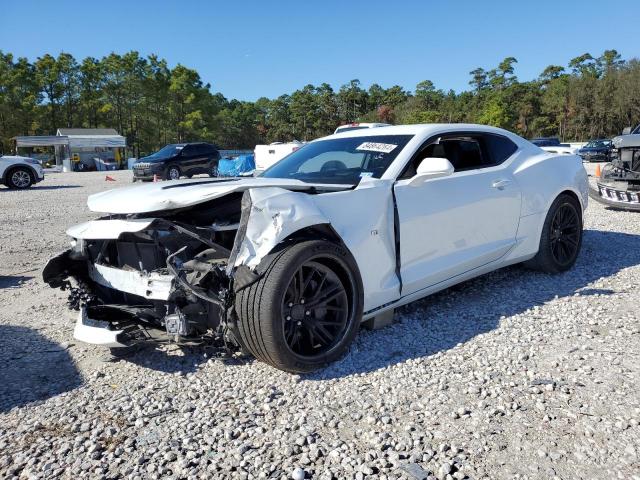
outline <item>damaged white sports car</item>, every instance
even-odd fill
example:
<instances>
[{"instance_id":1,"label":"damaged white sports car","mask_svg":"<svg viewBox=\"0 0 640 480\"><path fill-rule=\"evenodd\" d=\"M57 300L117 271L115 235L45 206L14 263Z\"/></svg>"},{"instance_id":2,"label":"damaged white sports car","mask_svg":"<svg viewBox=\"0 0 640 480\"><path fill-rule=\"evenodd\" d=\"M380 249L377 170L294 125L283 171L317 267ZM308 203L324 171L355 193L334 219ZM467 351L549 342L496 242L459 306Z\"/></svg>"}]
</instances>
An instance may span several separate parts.
<instances>
[{"instance_id":1,"label":"damaged white sports car","mask_svg":"<svg viewBox=\"0 0 640 480\"><path fill-rule=\"evenodd\" d=\"M228 347L241 349L278 368L294 372L312 371L336 359L347 350L361 323L441 289L501 267L522 262L552 274L572 267L581 248L582 216L588 197L587 175L578 156L552 155L508 131L479 125L431 124L357 130L318 139L297 150L256 178L171 181L108 191L88 197L89 208L106 216L68 229L73 248L50 260L42 275L52 287L70 288L69 306L80 310L74 334L79 340L116 347L148 341L189 343L224 342Z\"/></svg>"}]
</instances>

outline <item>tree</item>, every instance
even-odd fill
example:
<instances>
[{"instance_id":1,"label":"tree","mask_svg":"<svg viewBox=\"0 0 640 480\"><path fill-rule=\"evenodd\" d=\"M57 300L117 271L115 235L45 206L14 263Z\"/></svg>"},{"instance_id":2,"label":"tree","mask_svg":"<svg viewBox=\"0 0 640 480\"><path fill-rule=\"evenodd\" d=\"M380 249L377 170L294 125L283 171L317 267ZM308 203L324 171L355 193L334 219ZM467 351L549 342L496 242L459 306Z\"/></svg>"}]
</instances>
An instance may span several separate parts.
<instances>
[{"instance_id":1,"label":"tree","mask_svg":"<svg viewBox=\"0 0 640 480\"><path fill-rule=\"evenodd\" d=\"M180 64L170 69L165 60L153 55L143 57L134 51L97 58L88 57L79 62L66 52L56 56L44 55L33 62L0 51L0 140L6 149L14 136L28 134L53 134L60 126L113 127L126 137L133 155L147 154L168 143L195 140L212 141L229 148L252 148L258 142L289 141L295 139L311 139L330 134L340 123L356 121L383 121L392 123L477 122L500 126L525 136L556 135L564 139L586 140L591 137L619 134L623 127L640 123L640 62L636 59L625 61L616 50L608 49L596 58L587 53L571 59L567 66L549 65L532 81L520 82L515 75L516 58L508 56L488 72L482 66L471 71L470 90L458 92L438 90L429 79L418 83L413 94L398 84L386 89L375 82L365 91L358 80L352 80L335 92L329 84L311 85L273 99L261 98L254 102L229 100L206 84L196 71Z\"/></svg>"},{"instance_id":2,"label":"tree","mask_svg":"<svg viewBox=\"0 0 640 480\"><path fill-rule=\"evenodd\" d=\"M88 127L97 128L100 122L99 116L99 112L103 103L102 98L102 90L104 83L104 72L102 63L98 60L92 57L86 57L83 61L79 68L79 103L82 117L86 120L82 123Z\"/></svg>"},{"instance_id":3,"label":"tree","mask_svg":"<svg viewBox=\"0 0 640 480\"><path fill-rule=\"evenodd\" d=\"M314 118L316 118L318 109L315 94L315 87L310 84L305 86L302 90L295 91L291 96L290 106L291 118L293 122L294 131L294 135L298 138L306 141L314 138Z\"/></svg>"},{"instance_id":4,"label":"tree","mask_svg":"<svg viewBox=\"0 0 640 480\"><path fill-rule=\"evenodd\" d=\"M515 83L517 79L514 74L514 64L517 63L517 59L513 57L507 57L499 64L497 68L493 69L488 72L488 80L492 88L501 90Z\"/></svg>"},{"instance_id":5,"label":"tree","mask_svg":"<svg viewBox=\"0 0 640 480\"><path fill-rule=\"evenodd\" d=\"M49 130L53 131L58 127L59 113L60 105L63 93L63 85L58 64L53 56L46 54L35 61L35 68L36 80L45 97L47 102L46 107L49 113Z\"/></svg>"},{"instance_id":6,"label":"tree","mask_svg":"<svg viewBox=\"0 0 640 480\"><path fill-rule=\"evenodd\" d=\"M569 67L572 68L573 74L577 76L598 76L598 72L597 65L593 57L588 53L586 53L581 55L570 60Z\"/></svg>"},{"instance_id":7,"label":"tree","mask_svg":"<svg viewBox=\"0 0 640 480\"><path fill-rule=\"evenodd\" d=\"M75 59L72 55L65 53L61 53L56 60L59 79L60 83L61 99L64 110L64 122L65 126L70 128L76 125L75 123L80 93L80 80L79 75L80 69Z\"/></svg>"},{"instance_id":8,"label":"tree","mask_svg":"<svg viewBox=\"0 0 640 480\"><path fill-rule=\"evenodd\" d=\"M539 79L541 83L546 84L553 80L558 78L563 75L565 71L564 67L560 66L552 65L548 65L545 69L540 75Z\"/></svg>"},{"instance_id":9,"label":"tree","mask_svg":"<svg viewBox=\"0 0 640 480\"><path fill-rule=\"evenodd\" d=\"M353 122L362 114L366 113L367 101L366 93L360 86L360 80L354 79L341 87L338 93L338 107L341 120L345 122Z\"/></svg>"},{"instance_id":10,"label":"tree","mask_svg":"<svg viewBox=\"0 0 640 480\"><path fill-rule=\"evenodd\" d=\"M483 68L476 68L469 73L472 75L472 80L468 83L473 87L475 92L478 93L485 89L488 85L487 78L487 74Z\"/></svg>"}]
</instances>

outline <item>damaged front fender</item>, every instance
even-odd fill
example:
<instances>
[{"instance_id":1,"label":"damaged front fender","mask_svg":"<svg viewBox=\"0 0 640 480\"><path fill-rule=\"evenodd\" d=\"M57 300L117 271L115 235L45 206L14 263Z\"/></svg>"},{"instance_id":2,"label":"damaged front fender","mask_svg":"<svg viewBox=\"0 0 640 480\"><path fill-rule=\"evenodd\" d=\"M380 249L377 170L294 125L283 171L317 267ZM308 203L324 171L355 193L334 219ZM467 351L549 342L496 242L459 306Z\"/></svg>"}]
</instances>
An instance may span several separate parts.
<instances>
[{"instance_id":1,"label":"damaged front fender","mask_svg":"<svg viewBox=\"0 0 640 480\"><path fill-rule=\"evenodd\" d=\"M239 232L236 240L238 247L232 254L229 264L237 267L244 265L252 269L256 267L278 244L295 232L310 226L330 223L326 216L322 213L313 201L311 196L305 193L294 192L281 188L274 187L247 190L243 197L243 206L241 222Z\"/></svg>"}]
</instances>

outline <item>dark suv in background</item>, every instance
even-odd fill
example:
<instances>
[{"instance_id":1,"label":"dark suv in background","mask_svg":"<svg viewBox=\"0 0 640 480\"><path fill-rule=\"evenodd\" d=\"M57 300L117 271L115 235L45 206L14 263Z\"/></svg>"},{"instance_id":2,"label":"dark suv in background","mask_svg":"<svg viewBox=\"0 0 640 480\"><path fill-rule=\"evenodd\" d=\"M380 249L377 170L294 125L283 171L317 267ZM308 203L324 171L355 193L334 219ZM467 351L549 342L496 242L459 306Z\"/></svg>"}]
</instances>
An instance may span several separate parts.
<instances>
[{"instance_id":1,"label":"dark suv in background","mask_svg":"<svg viewBox=\"0 0 640 480\"><path fill-rule=\"evenodd\" d=\"M133 181L142 180L153 180L155 174L159 178L170 180L178 179L182 176L191 177L198 174L208 174L213 177L218 176L218 162L221 157L216 146L206 143L192 143L169 144L153 154L139 159L133 166Z\"/></svg>"}]
</instances>

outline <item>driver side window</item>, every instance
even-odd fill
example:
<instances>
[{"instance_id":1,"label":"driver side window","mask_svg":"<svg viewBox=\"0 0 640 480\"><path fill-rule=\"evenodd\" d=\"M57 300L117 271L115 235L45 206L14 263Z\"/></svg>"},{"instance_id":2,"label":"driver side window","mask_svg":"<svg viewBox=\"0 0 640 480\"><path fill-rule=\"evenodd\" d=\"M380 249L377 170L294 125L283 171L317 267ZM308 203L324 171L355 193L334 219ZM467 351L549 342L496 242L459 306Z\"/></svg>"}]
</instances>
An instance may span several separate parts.
<instances>
[{"instance_id":1,"label":"driver side window","mask_svg":"<svg viewBox=\"0 0 640 480\"><path fill-rule=\"evenodd\" d=\"M181 157L185 158L188 157L192 156L197 152L193 151L195 150L195 146L193 145L187 145L182 149L181 153Z\"/></svg>"},{"instance_id":2,"label":"driver side window","mask_svg":"<svg viewBox=\"0 0 640 480\"><path fill-rule=\"evenodd\" d=\"M453 166L455 172L484 168L501 164L517 150L517 146L508 138L493 134L471 133L469 134L455 134L443 136L429 141L416 153L399 178L406 179L413 177L416 173L418 165L426 158L447 158Z\"/></svg>"}]
</instances>

